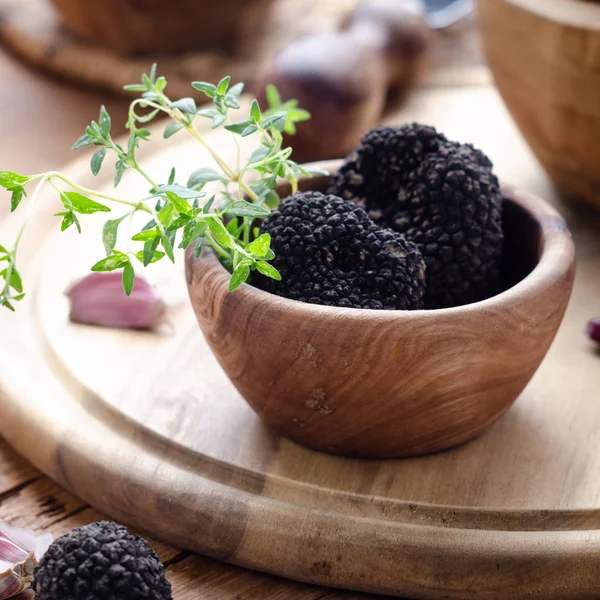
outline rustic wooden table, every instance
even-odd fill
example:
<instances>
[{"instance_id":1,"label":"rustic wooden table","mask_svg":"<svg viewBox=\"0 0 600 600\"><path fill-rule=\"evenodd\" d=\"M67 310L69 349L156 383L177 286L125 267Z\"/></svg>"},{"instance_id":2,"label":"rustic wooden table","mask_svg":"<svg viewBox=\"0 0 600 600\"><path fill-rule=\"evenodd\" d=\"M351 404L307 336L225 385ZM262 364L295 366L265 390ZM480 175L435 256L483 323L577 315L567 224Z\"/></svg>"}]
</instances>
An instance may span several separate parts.
<instances>
[{"instance_id":1,"label":"rustic wooden table","mask_svg":"<svg viewBox=\"0 0 600 600\"><path fill-rule=\"evenodd\" d=\"M99 104L105 103L116 123L123 123L127 105L126 101L77 90L27 69L6 53L0 51L0 79L3 83L0 93L0 166L23 173L44 171L72 160L71 145L91 119L97 118ZM335 591L299 584L225 565L203 557L193 556L163 544L151 542L167 566L168 577L173 586L174 600L189 600L201 597L207 600L244 599L274 599L369 598L364 595ZM14 525L28 527L40 532L48 531L58 537L76 527L105 517L48 479L18 455L0 437L0 517ZM8 212L4 202L0 207L0 219ZM31 593L21 594L18 600L30 599Z\"/></svg>"}]
</instances>

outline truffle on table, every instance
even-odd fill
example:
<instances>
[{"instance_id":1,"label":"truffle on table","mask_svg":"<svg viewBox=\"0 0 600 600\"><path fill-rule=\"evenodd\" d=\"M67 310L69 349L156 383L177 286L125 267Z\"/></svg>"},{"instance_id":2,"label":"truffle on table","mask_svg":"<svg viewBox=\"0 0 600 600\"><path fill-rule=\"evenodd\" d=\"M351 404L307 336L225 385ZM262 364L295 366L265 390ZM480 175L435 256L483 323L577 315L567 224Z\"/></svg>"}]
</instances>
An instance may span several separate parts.
<instances>
[{"instance_id":1,"label":"truffle on table","mask_svg":"<svg viewBox=\"0 0 600 600\"><path fill-rule=\"evenodd\" d=\"M172 600L171 587L164 574L164 568L158 557L143 539L128 533L125 527L109 522L97 522L78 528L55 540L43 556L35 573L32 585L37 600Z\"/></svg>"}]
</instances>

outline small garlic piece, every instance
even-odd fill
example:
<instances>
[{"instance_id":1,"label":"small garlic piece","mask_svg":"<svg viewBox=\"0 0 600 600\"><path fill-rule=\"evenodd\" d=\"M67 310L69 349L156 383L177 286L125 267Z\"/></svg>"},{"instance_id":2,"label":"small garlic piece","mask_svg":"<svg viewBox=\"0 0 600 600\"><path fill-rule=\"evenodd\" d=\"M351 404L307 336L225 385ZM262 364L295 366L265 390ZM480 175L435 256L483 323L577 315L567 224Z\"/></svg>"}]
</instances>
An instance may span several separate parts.
<instances>
[{"instance_id":1,"label":"small garlic piece","mask_svg":"<svg viewBox=\"0 0 600 600\"><path fill-rule=\"evenodd\" d=\"M101 272L90 274L73 285L66 293L70 300L70 318L72 322L113 328L134 329L155 329L159 324L164 313L165 307L155 288L144 279L138 275L131 295L127 297L122 286L122 278L120 272L112 272L106 273Z\"/></svg>"},{"instance_id":2,"label":"small garlic piece","mask_svg":"<svg viewBox=\"0 0 600 600\"><path fill-rule=\"evenodd\" d=\"M52 535L48 534L38 536L32 531L27 529L12 527L0 519L0 600L4 600L13 597L28 587L38 562L53 541Z\"/></svg>"}]
</instances>

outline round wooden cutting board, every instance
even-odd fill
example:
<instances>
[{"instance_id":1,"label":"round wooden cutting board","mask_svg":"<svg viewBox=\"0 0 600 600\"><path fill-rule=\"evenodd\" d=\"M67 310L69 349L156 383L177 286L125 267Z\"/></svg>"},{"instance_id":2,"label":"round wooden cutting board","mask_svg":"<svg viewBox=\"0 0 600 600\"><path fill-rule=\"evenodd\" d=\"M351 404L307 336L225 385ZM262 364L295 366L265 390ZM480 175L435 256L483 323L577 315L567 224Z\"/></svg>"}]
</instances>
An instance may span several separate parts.
<instances>
[{"instance_id":1,"label":"round wooden cutting board","mask_svg":"<svg viewBox=\"0 0 600 600\"><path fill-rule=\"evenodd\" d=\"M451 452L418 458L388 461L349 460L305 450L266 429L231 385L205 344L187 300L181 259L176 269L154 268L148 274L166 294L169 306L167 327L155 334L98 329L69 324L65 288L103 254L99 235L80 238L74 233L57 234L56 199L48 195L42 215L32 224L20 258L29 295L15 314L0 312L0 433L42 471L113 518L186 548L233 563L303 581L412 598L497 600L597 598L600 590L600 358L583 334L587 319L600 313L600 220L597 215L580 212L559 201L492 87L419 93L394 121L417 120L434 124L452 138L475 143L490 154L502 179L551 200L570 222L578 248L578 273L569 311L547 359L513 408L480 438ZM146 169L165 180L172 165L179 164L179 174L210 163L198 145L181 134L145 155ZM110 168L93 181L84 158L67 169L81 184L110 186ZM215 133L210 142L232 158L231 138ZM144 183L128 177L120 194L144 194ZM9 243L17 224L11 220L0 234L1 240ZM90 230L99 225L83 221Z\"/></svg>"}]
</instances>

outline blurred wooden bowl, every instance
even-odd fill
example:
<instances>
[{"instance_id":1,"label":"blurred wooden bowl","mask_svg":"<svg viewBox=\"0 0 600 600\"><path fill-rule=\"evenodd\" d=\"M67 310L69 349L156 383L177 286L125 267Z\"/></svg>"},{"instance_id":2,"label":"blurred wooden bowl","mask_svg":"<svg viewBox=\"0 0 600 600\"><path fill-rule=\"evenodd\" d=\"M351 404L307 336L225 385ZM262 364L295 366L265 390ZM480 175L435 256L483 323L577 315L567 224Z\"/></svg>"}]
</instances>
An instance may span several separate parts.
<instances>
[{"instance_id":1,"label":"blurred wooden bowl","mask_svg":"<svg viewBox=\"0 0 600 600\"><path fill-rule=\"evenodd\" d=\"M273 0L99 0L51 0L60 12L65 25L74 33L119 53L128 55L150 53L177 53L213 47L217 51L238 52L244 49L261 30Z\"/></svg>"},{"instance_id":2,"label":"blurred wooden bowl","mask_svg":"<svg viewBox=\"0 0 600 600\"><path fill-rule=\"evenodd\" d=\"M318 306L281 298L246 284L233 293L228 293L229 274L210 251L196 259L190 250L186 262L189 293L198 322L212 350L232 382L263 421L282 434L303 445L328 452L361 457L399 457L442 450L467 441L483 431L512 405L541 363L559 327L571 293L574 270L574 246L563 219L544 201L523 193L505 190L504 223L506 242L503 279L505 291L482 302L444 310L386 311ZM301 181L301 189L324 189L328 183L327 176ZM338 162L321 164L332 173L339 166Z\"/></svg>"},{"instance_id":3,"label":"blurred wooden bowl","mask_svg":"<svg viewBox=\"0 0 600 600\"><path fill-rule=\"evenodd\" d=\"M529 144L559 189L568 196L586 201L600 208L600 2L584 0L478 0L478 17L484 49L497 86L508 108Z\"/></svg>"}]
</instances>

